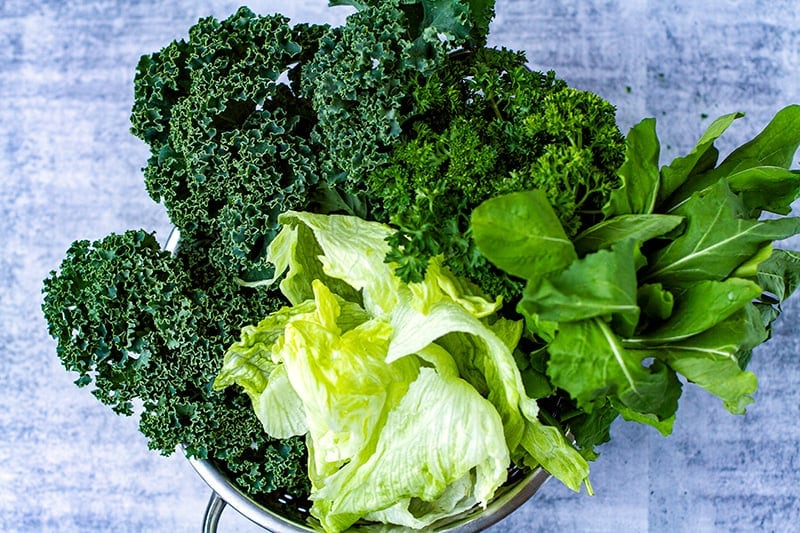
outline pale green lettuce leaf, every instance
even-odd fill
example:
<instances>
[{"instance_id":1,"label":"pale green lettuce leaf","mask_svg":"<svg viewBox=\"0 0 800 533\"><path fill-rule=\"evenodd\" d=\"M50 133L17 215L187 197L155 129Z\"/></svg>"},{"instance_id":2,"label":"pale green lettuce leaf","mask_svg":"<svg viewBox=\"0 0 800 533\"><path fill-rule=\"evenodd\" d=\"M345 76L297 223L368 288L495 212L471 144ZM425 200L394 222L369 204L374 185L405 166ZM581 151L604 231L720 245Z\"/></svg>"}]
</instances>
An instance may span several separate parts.
<instances>
[{"instance_id":1,"label":"pale green lettuce leaf","mask_svg":"<svg viewBox=\"0 0 800 533\"><path fill-rule=\"evenodd\" d=\"M586 460L567 440L560 430L554 427L545 425L535 419L527 424L521 442L522 447L528 452L529 457L523 455L523 462L530 467L542 466L546 470L554 475L568 487L574 491L579 491L582 484L585 484L589 494L593 493L588 477L589 466Z\"/></svg>"},{"instance_id":2,"label":"pale green lettuce leaf","mask_svg":"<svg viewBox=\"0 0 800 533\"><path fill-rule=\"evenodd\" d=\"M394 334L388 349L387 360L394 361L417 352L431 343L456 332L476 336L479 340L474 352L463 356L472 355L472 360L468 362L482 374L485 385L488 390L489 399L499 411L502 418L507 442L512 450L516 448L524 431L525 415L535 420L539 409L534 400L525 395L521 375L510 351L503 341L478 319L453 302L442 301L431 307L427 315L417 311L410 305L399 305L391 317ZM455 350L451 352L458 363L462 354Z\"/></svg>"},{"instance_id":3,"label":"pale green lettuce leaf","mask_svg":"<svg viewBox=\"0 0 800 533\"><path fill-rule=\"evenodd\" d=\"M247 326L242 329L241 340L230 347L225 354L222 368L214 382L214 387L217 391L235 383L242 387L251 400L254 410L266 433L275 438L285 438L306 433L307 427L302 404L293 389L288 383L285 371L273 358L273 349L282 336L286 325L291 321L314 310L315 305L312 300L297 306L283 308L264 319L256 326Z\"/></svg>"},{"instance_id":4,"label":"pale green lettuce leaf","mask_svg":"<svg viewBox=\"0 0 800 533\"><path fill-rule=\"evenodd\" d=\"M275 367L275 363L272 359L272 347L283 334L284 328L289 321L300 315L313 311L315 306L313 302L307 302L301 305L281 308L264 319L256 326L249 325L242 328L239 341L233 344L227 351L224 357L222 368L215 380L214 389L221 389L235 383L243 387L246 392L251 396L260 394L266 386L269 375Z\"/></svg>"},{"instance_id":5,"label":"pale green lettuce leaf","mask_svg":"<svg viewBox=\"0 0 800 533\"><path fill-rule=\"evenodd\" d=\"M506 478L510 458L503 438L502 421L491 404L460 378L441 375L431 368L421 368L418 376L395 408L390 411L374 451L366 462L351 462L330 477L326 486L314 494L312 512L328 531L342 531L354 523L354 519L372 513L377 517L385 510L396 524L414 528L423 527L450 514L455 514L475 504L485 505ZM475 475L465 502L463 481L472 471ZM417 505L418 515L408 510L415 499L428 505ZM455 482L456 493L447 490Z\"/></svg>"},{"instance_id":6,"label":"pale green lettuce leaf","mask_svg":"<svg viewBox=\"0 0 800 533\"><path fill-rule=\"evenodd\" d=\"M307 314L287 324L278 357L285 366L289 381L305 407L310 438L314 443L312 487L322 487L329 476L367 447L381 425L387 410L394 405L389 401L393 393L404 393L409 383L415 378L419 364L415 357L393 363L384 360L393 328L382 319L370 319L343 333L337 324L341 306L334 295L317 279L313 285L317 305L314 313Z\"/></svg>"},{"instance_id":7,"label":"pale green lettuce leaf","mask_svg":"<svg viewBox=\"0 0 800 533\"><path fill-rule=\"evenodd\" d=\"M389 347L387 360L397 360L411 354L419 354L422 348L436 342L452 354L461 375L478 391L486 395L501 416L506 442L514 458L530 464L542 465L553 475L574 490L579 490L582 483L588 480L588 464L556 428L545 428L538 419L538 406L535 400L527 396L520 371L511 353L522 333L522 323L517 321L497 320L491 327L451 301L441 301L428 309L426 315L401 300L392 316L392 324L395 331Z\"/></svg>"},{"instance_id":8,"label":"pale green lettuce leaf","mask_svg":"<svg viewBox=\"0 0 800 533\"><path fill-rule=\"evenodd\" d=\"M274 268L273 277L254 282L239 282L247 286L270 286L282 277L279 287L291 304L296 305L314 298L310 280L318 279L324 282L334 293L348 301L359 302L361 297L354 288L341 280L327 275L319 258L322 252L310 228L302 224L285 224L281 231L268 247L268 261L272 263Z\"/></svg>"},{"instance_id":9,"label":"pale green lettuce leaf","mask_svg":"<svg viewBox=\"0 0 800 533\"><path fill-rule=\"evenodd\" d=\"M496 312L500 307L502 302L499 296L495 301L491 301L482 294L477 286L464 279L459 278L443 266L443 256L439 255L430 259L423 282L413 283L407 285L412 294L411 302L416 309L423 313L427 313L432 305L443 300L451 300L457 303L473 316L480 318L488 316Z\"/></svg>"},{"instance_id":10,"label":"pale green lettuce leaf","mask_svg":"<svg viewBox=\"0 0 800 533\"><path fill-rule=\"evenodd\" d=\"M322 270L326 276L342 282L362 295L364 309L373 316L389 314L396 303L396 287L399 281L393 274L391 266L383 261L390 248L386 239L393 231L389 226L373 222L368 222L356 217L341 215L323 215L291 211L281 214L278 220L286 227L304 227L311 230L314 238L301 238L299 233L289 234L299 239L295 247L299 249L318 246L320 254L315 258L322 264ZM290 263L288 276L297 279L297 268L306 269L308 262L301 257ZM303 276L302 270L298 282L309 284L319 276ZM270 254L267 259L276 264L284 264ZM344 297L338 289L326 281L334 292Z\"/></svg>"},{"instance_id":11,"label":"pale green lettuce leaf","mask_svg":"<svg viewBox=\"0 0 800 533\"><path fill-rule=\"evenodd\" d=\"M306 420L313 512L329 530L343 530L361 518L385 519L404 526L417 527L489 500L504 478L511 459L551 467L553 474L575 489L587 477L588 466L557 428L542 429L535 399L528 397L512 352L522 334L522 323L493 316L501 301L487 299L475 286L453 275L441 263L441 257L434 258L422 283L405 284L395 276L393 266L384 262L390 227L352 217L289 212L280 216L284 229L268 251L276 271L273 280L295 306L287 318L263 322L267 337L258 368L254 402L260 417L269 417L268 409L286 409L289 414L271 417L276 429L297 431L300 426L292 423L301 405ZM244 371L228 367L219 385L235 382L229 377ZM234 363L247 366L249 359L240 357Z\"/></svg>"},{"instance_id":12,"label":"pale green lettuce leaf","mask_svg":"<svg viewBox=\"0 0 800 533\"><path fill-rule=\"evenodd\" d=\"M305 410L302 402L295 392L290 383L284 365L276 365L274 370L270 373L267 385L260 395L253 399L253 404L256 416L261 422L267 434L276 439L282 439L307 433L308 429Z\"/></svg>"}]
</instances>

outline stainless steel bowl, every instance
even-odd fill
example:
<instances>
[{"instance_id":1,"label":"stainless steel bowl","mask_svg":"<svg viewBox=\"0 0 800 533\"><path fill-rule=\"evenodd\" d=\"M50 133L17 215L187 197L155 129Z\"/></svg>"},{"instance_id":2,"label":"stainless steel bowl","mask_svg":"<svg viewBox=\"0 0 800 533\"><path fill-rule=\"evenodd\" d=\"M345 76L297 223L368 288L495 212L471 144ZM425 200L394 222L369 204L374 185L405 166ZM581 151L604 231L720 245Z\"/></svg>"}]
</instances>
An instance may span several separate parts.
<instances>
[{"instance_id":1,"label":"stainless steel bowl","mask_svg":"<svg viewBox=\"0 0 800 533\"><path fill-rule=\"evenodd\" d=\"M209 460L189 458L190 463L200 476L213 490L205 512L202 531L206 533L215 533L221 514L228 505L256 524L273 533L318 532L308 523L304 523L284 517L277 511L266 507L255 501L246 494ZM509 481L499 489L492 500L485 509L478 507L434 525L429 531L457 533L468 533L481 531L503 519L532 497L550 476L545 470L538 468L526 473L511 469ZM292 501L288 498L281 505L292 506Z\"/></svg>"}]
</instances>

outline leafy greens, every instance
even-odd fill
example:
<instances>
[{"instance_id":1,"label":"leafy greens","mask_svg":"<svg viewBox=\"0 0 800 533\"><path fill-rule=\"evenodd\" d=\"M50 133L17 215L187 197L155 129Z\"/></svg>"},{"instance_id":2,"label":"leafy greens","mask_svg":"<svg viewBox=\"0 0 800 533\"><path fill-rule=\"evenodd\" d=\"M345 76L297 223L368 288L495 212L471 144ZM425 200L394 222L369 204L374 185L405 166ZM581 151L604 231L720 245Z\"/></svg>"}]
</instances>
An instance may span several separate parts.
<instances>
[{"instance_id":1,"label":"leafy greens","mask_svg":"<svg viewBox=\"0 0 800 533\"><path fill-rule=\"evenodd\" d=\"M478 504L485 505L504 480L511 459L523 466L542 465L576 491L587 478L587 464L559 430L546 427L538 418L538 404L527 394L512 352L522 328L495 315L499 303L484 299L474 286L456 278L436 259L420 284L405 284L382 259L391 227L349 216L288 212L280 216L285 228L270 248L269 259L279 267L269 285L282 276L281 289L293 305L270 315L256 327L244 328L242 341L229 348L215 388L240 383L250 395L256 413L269 435L308 434L312 513L328 531L344 530L360 518L391 518L394 523L419 528ZM296 424L264 408L283 402ZM360 292L333 293L335 279ZM421 515L411 510L414 501L426 502L427 513ZM423 443L409 444L427 434Z\"/></svg>"},{"instance_id":2,"label":"leafy greens","mask_svg":"<svg viewBox=\"0 0 800 533\"><path fill-rule=\"evenodd\" d=\"M718 153L713 143L742 113L727 115L713 122L689 154L658 169L659 147L654 120L648 118L632 128L626 139L626 160L619 170L622 185L613 191L604 209L606 219L581 231L572 242L565 242L563 231L549 222L553 216L536 191L500 196L485 202L472 213L472 228L478 248L496 266L527 281L517 309L526 320L526 335L538 347L530 357L546 355L546 375L575 402L577 411L563 417L587 457L595 456L592 447L608 438L607 427L617 415L651 425L669 434L681 391L678 374L719 397L730 412L743 414L756 389L756 376L745 369L754 348L769 338L770 326L780 312L780 303L796 289L800 270L795 253L774 248L772 243L800 233L800 218L783 216L800 193L800 175L789 168L800 141L800 136L780 133L779 128L791 127L794 132L800 124L800 105L782 109L764 131L716 165ZM545 257L550 267L541 268L536 258ZM763 210L776 215L760 217Z\"/></svg>"},{"instance_id":3,"label":"leafy greens","mask_svg":"<svg viewBox=\"0 0 800 533\"><path fill-rule=\"evenodd\" d=\"M340 532L364 519L421 529L490 500L506 478L508 466L545 469L576 491L588 483L588 465L617 417L650 425L667 435L672 429L684 380L715 394L732 413L743 413L757 388L756 376L745 369L755 348L768 339L783 302L800 286L800 255L775 244L800 232L800 220L788 215L800 192L800 171L791 168L800 140L800 105L783 108L761 133L722 160L714 142L744 114L731 113L714 120L689 153L662 167L655 119L644 119L624 137L616 125L614 106L596 95L570 87L551 72L530 72L523 53L486 46L494 0L330 0L356 9L342 26L293 24L283 15L260 16L243 7L226 19L202 18L184 38L141 58L136 70L131 130L151 148L143 179L150 197L164 205L181 238L176 253L168 253L144 230L73 243L59 268L44 283L43 311L63 365L118 414L140 413L140 428L152 448L168 454L181 445L188 455L211 459L251 496L268 505L284 494L311 501L311 513L325 530Z\"/></svg>"}]
</instances>

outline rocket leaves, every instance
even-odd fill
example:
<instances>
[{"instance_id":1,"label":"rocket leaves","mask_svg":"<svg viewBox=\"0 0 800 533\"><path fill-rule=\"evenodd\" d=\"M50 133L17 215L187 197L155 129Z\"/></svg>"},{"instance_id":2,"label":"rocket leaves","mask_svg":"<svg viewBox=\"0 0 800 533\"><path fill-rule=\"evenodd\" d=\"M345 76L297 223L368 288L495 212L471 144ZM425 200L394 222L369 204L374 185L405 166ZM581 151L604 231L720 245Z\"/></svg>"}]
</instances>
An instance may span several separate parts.
<instances>
[{"instance_id":1,"label":"rocket leaves","mask_svg":"<svg viewBox=\"0 0 800 533\"><path fill-rule=\"evenodd\" d=\"M610 250L602 250L574 262L564 271L545 278L538 284L528 283L518 308L528 315L536 314L543 320L557 322L573 322L598 317L603 317L615 323L628 335L632 335L639 316L635 267L634 246L633 241L623 241Z\"/></svg>"},{"instance_id":2,"label":"rocket leaves","mask_svg":"<svg viewBox=\"0 0 800 533\"><path fill-rule=\"evenodd\" d=\"M754 348L770 338L771 325L781 312L780 305L800 284L800 253L773 248L773 243L800 233L800 218L786 216L800 194L800 171L789 168L800 141L800 106L789 106L781 111L760 134L717 164L718 151L713 144L742 113L727 114L712 123L689 154L658 169L659 147L654 120L646 120L633 128L627 137L626 161L618 171L622 182L603 210L606 219L577 233L570 246L561 239L557 243L542 236L564 236L552 225L535 222L549 212L537 192L497 197L477 208L473 215L473 229L479 251L494 265L528 282L516 307L526 322L525 338L531 342L531 357L546 362L546 373L556 390L568 394L576 408L561 421L569 426L584 457L595 458L593 446L607 439L607 427L616 416L650 425L667 435L671 430L681 392L680 376L721 399L731 413L742 414L757 387L757 376L745 370ZM765 210L778 216L760 217Z\"/></svg>"},{"instance_id":3,"label":"rocket leaves","mask_svg":"<svg viewBox=\"0 0 800 533\"><path fill-rule=\"evenodd\" d=\"M734 150L717 166L712 165L708 168L693 173L671 196L662 206L663 211L669 211L684 202L693 194L715 184L722 179L728 180L740 173L750 169L775 168L789 169L793 162L793 158L800 144L800 105L791 105L780 110L770 122L756 137ZM748 194L742 193L743 199L746 203Z\"/></svg>"},{"instance_id":4,"label":"rocket leaves","mask_svg":"<svg viewBox=\"0 0 800 533\"><path fill-rule=\"evenodd\" d=\"M658 164L660 147L656 133L656 124L655 119L649 118L642 121L631 129L626 140L626 160L620 168L619 173L622 180L622 186L612 192L608 203L604 208L604 212L607 216L629 214L648 214L654 211L660 190L660 178Z\"/></svg>"},{"instance_id":5,"label":"rocket leaves","mask_svg":"<svg viewBox=\"0 0 800 533\"><path fill-rule=\"evenodd\" d=\"M772 241L784 239L800 232L800 218L785 218L762 220L749 218L742 199L731 191L726 180L721 180L704 191L696 193L675 212L687 218L687 225L685 233L654 255L654 260L647 272L645 279L663 281L676 285L682 285L705 279L723 279L733 272L737 266L752 256L764 245Z\"/></svg>"},{"instance_id":6,"label":"rocket leaves","mask_svg":"<svg viewBox=\"0 0 800 533\"><path fill-rule=\"evenodd\" d=\"M487 200L475 209L472 214L471 227L476 244L495 265L512 275L526 279L531 279L539 275L560 270L577 258L573 245L568 238L545 194L538 190L532 190L507 194Z\"/></svg>"},{"instance_id":7,"label":"rocket leaves","mask_svg":"<svg viewBox=\"0 0 800 533\"><path fill-rule=\"evenodd\" d=\"M587 253L611 247L614 243L627 239L632 239L638 242L642 242L665 235L679 226L683 220L681 216L652 214L646 215L636 215L630 214L617 216L594 225L577 235L573 244L579 253Z\"/></svg>"},{"instance_id":8,"label":"rocket leaves","mask_svg":"<svg viewBox=\"0 0 800 533\"><path fill-rule=\"evenodd\" d=\"M683 157L678 157L668 165L661 169L662 184L659 192L662 200L666 199L692 176L714 167L718 156L718 151L712 144L720 137L736 119L743 117L743 113L732 113L718 118L709 126L690 153Z\"/></svg>"},{"instance_id":9,"label":"rocket leaves","mask_svg":"<svg viewBox=\"0 0 800 533\"><path fill-rule=\"evenodd\" d=\"M643 335L631 340L632 343L657 343L662 344L680 341L698 334L718 324L759 296L762 292L761 287L750 281L737 278L730 278L724 281L703 280L692 285L688 288L680 291L675 298L675 305L672 315L660 325Z\"/></svg>"},{"instance_id":10,"label":"rocket leaves","mask_svg":"<svg viewBox=\"0 0 800 533\"><path fill-rule=\"evenodd\" d=\"M677 408L677 400L680 394L680 385L674 375L663 367L654 369L644 367L641 363L642 357L639 351L626 349L621 338L612 330L609 324L599 317L575 322L562 323L556 338L549 347L551 357L548 371L555 385L570 392L580 408L590 412L595 402L609 396L619 399L623 404L637 412L657 415L660 420L670 417Z\"/></svg>"},{"instance_id":11,"label":"rocket leaves","mask_svg":"<svg viewBox=\"0 0 800 533\"><path fill-rule=\"evenodd\" d=\"M752 314L756 309L752 306L747 306L711 328L689 339L668 344L652 344L650 348L640 351L647 357L661 356L677 372L683 375L690 381L699 385L722 399L727 409L736 414L743 414L746 406L752 402L751 394L755 392L757 383L756 377L752 372L743 371L739 363L738 354L743 347L763 342L766 338L764 330L751 322Z\"/></svg>"}]
</instances>

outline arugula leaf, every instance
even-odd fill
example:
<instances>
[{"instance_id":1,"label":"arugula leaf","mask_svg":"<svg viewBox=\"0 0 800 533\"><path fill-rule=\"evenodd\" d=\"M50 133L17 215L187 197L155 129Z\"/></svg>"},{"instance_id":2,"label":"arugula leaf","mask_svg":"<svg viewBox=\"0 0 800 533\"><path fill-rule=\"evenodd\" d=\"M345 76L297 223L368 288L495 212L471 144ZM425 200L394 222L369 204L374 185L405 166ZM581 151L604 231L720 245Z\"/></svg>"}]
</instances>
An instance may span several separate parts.
<instances>
[{"instance_id":1,"label":"arugula leaf","mask_svg":"<svg viewBox=\"0 0 800 533\"><path fill-rule=\"evenodd\" d=\"M656 122L654 118L646 118L630 129L626 139L626 158L618 173L622 181L622 185L611 193L608 203L603 208L603 213L608 217L627 214L648 214L653 212L656 206L660 188L660 177L658 165L660 149L660 145L656 134Z\"/></svg>"},{"instance_id":2,"label":"arugula leaf","mask_svg":"<svg viewBox=\"0 0 800 533\"><path fill-rule=\"evenodd\" d=\"M637 350L629 351L624 347L622 341L601 318L594 318L577 322L561 323L555 339L549 346L550 358L548 365L548 373L556 386L566 391L576 400L578 407L590 413L598 402L602 404L606 396L617 397L628 407L642 413L653 413L660 419L668 418L675 412L680 391L680 385L673 373L663 368L648 369L642 366L642 360Z\"/></svg>"},{"instance_id":3,"label":"arugula leaf","mask_svg":"<svg viewBox=\"0 0 800 533\"><path fill-rule=\"evenodd\" d=\"M642 243L654 238L664 235L678 227L684 219L680 216L657 214L647 214L643 215L630 214L613 217L588 228L576 236L573 243L578 253L583 254L609 248L615 243L627 239L631 239L638 243Z\"/></svg>"},{"instance_id":4,"label":"arugula leaf","mask_svg":"<svg viewBox=\"0 0 800 533\"><path fill-rule=\"evenodd\" d=\"M640 413L627 407L619 402L611 401L613 406L626 421L630 421L651 426L658 430L664 436L671 435L674 424L676 418L674 414L671 416L662 420L652 414L648 414Z\"/></svg>"},{"instance_id":5,"label":"arugula leaf","mask_svg":"<svg viewBox=\"0 0 800 533\"><path fill-rule=\"evenodd\" d=\"M800 252L775 249L767 260L760 264L758 268L757 281L762 288L776 297L779 302L785 301L800 285Z\"/></svg>"},{"instance_id":6,"label":"arugula leaf","mask_svg":"<svg viewBox=\"0 0 800 533\"><path fill-rule=\"evenodd\" d=\"M674 295L670 292L664 289L661 284L643 284L638 288L637 295L637 303L643 314L657 320L667 320L672 314L674 306Z\"/></svg>"},{"instance_id":7,"label":"arugula leaf","mask_svg":"<svg viewBox=\"0 0 800 533\"><path fill-rule=\"evenodd\" d=\"M758 273L759 267L762 263L771 257L773 250L773 245L771 242L761 247L754 255L738 266L731 276L747 279L755 279Z\"/></svg>"},{"instance_id":8,"label":"arugula leaf","mask_svg":"<svg viewBox=\"0 0 800 533\"><path fill-rule=\"evenodd\" d=\"M575 443L579 448L582 456L591 461L597 459L599 453L593 448L610 440L610 427L619 415L619 411L612 406L610 402L594 408L591 413L581 412L576 416L569 418L568 422L571 432L575 439Z\"/></svg>"},{"instance_id":9,"label":"arugula leaf","mask_svg":"<svg viewBox=\"0 0 800 533\"><path fill-rule=\"evenodd\" d=\"M771 306L766 306L756 301L744 307L746 322L745 331L746 335L742 341L736 354L736 358L741 369L745 369L749 363L754 349L761 344L770 338L772 321L780 314L776 309ZM765 307L770 307L766 311Z\"/></svg>"},{"instance_id":10,"label":"arugula leaf","mask_svg":"<svg viewBox=\"0 0 800 533\"><path fill-rule=\"evenodd\" d=\"M736 278L731 278L724 281L701 281L680 292L675 294L675 305L671 318L662 325L638 337L625 340L627 346L634 347L659 345L676 342L697 335L723 321L746 305L761 294L762 290L757 284L747 280Z\"/></svg>"},{"instance_id":11,"label":"arugula leaf","mask_svg":"<svg viewBox=\"0 0 800 533\"><path fill-rule=\"evenodd\" d=\"M789 214L791 210L791 205L800 195L800 172L775 166L760 166L746 169L728 176L727 180L731 190L739 195L750 212L757 214L760 210L764 210L783 215Z\"/></svg>"},{"instance_id":12,"label":"arugula leaf","mask_svg":"<svg viewBox=\"0 0 800 533\"><path fill-rule=\"evenodd\" d=\"M722 399L726 408L734 414L744 414L746 406L753 402L752 395L757 389L757 378L753 373L745 371L740 367L738 355L741 350L761 342L767 338L763 327L754 327L749 315L754 310L750 305L750 311L743 309L706 331L685 340L654 347L649 350L643 350L647 357L658 357L690 381Z\"/></svg>"},{"instance_id":13,"label":"arugula leaf","mask_svg":"<svg viewBox=\"0 0 800 533\"><path fill-rule=\"evenodd\" d=\"M537 315L541 320L557 322L573 322L595 317L608 317L624 336L632 335L639 316L639 309L637 305L637 288L634 255L634 241L622 241L609 250L601 250L574 262L564 272L546 277L539 282L529 283L517 308L525 315Z\"/></svg>"},{"instance_id":14,"label":"arugula leaf","mask_svg":"<svg viewBox=\"0 0 800 533\"><path fill-rule=\"evenodd\" d=\"M800 253L786 250L774 249L769 257L758 265L755 279L765 291L754 305L760 313L761 321L767 331L767 338L771 335L772 324L781 314L781 303L787 299L800 285ZM749 352L743 356L749 361Z\"/></svg>"},{"instance_id":15,"label":"arugula leaf","mask_svg":"<svg viewBox=\"0 0 800 533\"><path fill-rule=\"evenodd\" d=\"M671 428L670 419L674 418L682 390L682 386L675 372L667 366L656 360L650 362L649 366L644 366L642 354L634 350L629 350L630 354L638 359L643 370L635 387L618 391L617 396L622 404L631 411L642 415L638 422L648 424L662 431L666 428ZM616 402L612 396L612 404ZM620 411L624 418L626 414Z\"/></svg>"},{"instance_id":16,"label":"arugula leaf","mask_svg":"<svg viewBox=\"0 0 800 533\"><path fill-rule=\"evenodd\" d=\"M714 184L722 178L738 173L751 168L767 166L789 168L800 143L800 105L790 105L779 111L770 122L756 137L733 151L719 166L688 181L673 194L668 203L673 207L679 205L693 194Z\"/></svg>"},{"instance_id":17,"label":"arugula leaf","mask_svg":"<svg viewBox=\"0 0 800 533\"><path fill-rule=\"evenodd\" d=\"M474 239L480 251L490 262L512 275L527 279L533 279L551 272L560 270L570 264L577 256L573 245L567 236L545 194L538 189L502 195L483 202L472 212L471 225Z\"/></svg>"},{"instance_id":18,"label":"arugula leaf","mask_svg":"<svg viewBox=\"0 0 800 533\"><path fill-rule=\"evenodd\" d=\"M741 170L755 166L775 166L787 168L793 163L794 155L800 145L800 105L794 104L786 107L779 111L764 129L755 138L736 149L715 169L715 173L723 175L729 175Z\"/></svg>"},{"instance_id":19,"label":"arugula leaf","mask_svg":"<svg viewBox=\"0 0 800 533\"><path fill-rule=\"evenodd\" d=\"M764 245L771 241L786 238L800 232L800 218L786 218L766 220L750 220L741 199L731 192L726 182L722 180L711 187L694 195L675 212L686 217L687 223L685 233L654 254L654 259L645 276L646 281L659 281L672 286L684 286L695 281L706 279L721 280L733 272L737 266L751 257Z\"/></svg>"},{"instance_id":20,"label":"arugula leaf","mask_svg":"<svg viewBox=\"0 0 800 533\"><path fill-rule=\"evenodd\" d=\"M738 112L725 115L718 118L708 127L690 153L683 157L676 158L668 165L661 169L661 188L659 192L659 204L665 200L692 176L714 168L718 156L718 152L713 144L730 126L734 120L741 118L745 114Z\"/></svg>"}]
</instances>

